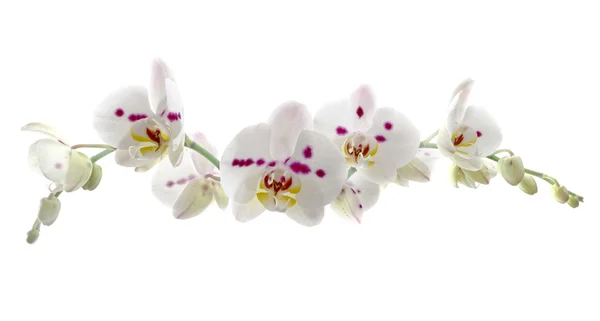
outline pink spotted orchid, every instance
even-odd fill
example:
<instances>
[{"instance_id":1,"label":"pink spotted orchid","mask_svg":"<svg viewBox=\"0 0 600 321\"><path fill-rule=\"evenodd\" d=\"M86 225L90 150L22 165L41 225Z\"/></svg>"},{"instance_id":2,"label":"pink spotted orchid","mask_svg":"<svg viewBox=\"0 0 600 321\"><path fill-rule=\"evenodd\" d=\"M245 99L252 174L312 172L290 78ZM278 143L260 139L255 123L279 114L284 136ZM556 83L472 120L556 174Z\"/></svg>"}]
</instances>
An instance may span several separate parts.
<instances>
[{"instance_id":1,"label":"pink spotted orchid","mask_svg":"<svg viewBox=\"0 0 600 321\"><path fill-rule=\"evenodd\" d=\"M331 208L342 217L352 219L359 223L361 223L365 211L374 206L378 199L380 194L380 185L372 182L363 177L359 172L348 179L344 185L342 190L336 199L331 204Z\"/></svg>"},{"instance_id":2,"label":"pink spotted orchid","mask_svg":"<svg viewBox=\"0 0 600 321\"><path fill-rule=\"evenodd\" d=\"M173 216L178 219L186 219L191 218L200 214L214 201L223 210L227 207L229 200L222 188L219 177L219 172L212 163L202 156L196 153L192 153L188 150L184 150L183 160L179 166L173 167L169 162L162 162L158 167L152 178L152 192L163 204L171 208ZM193 140L213 155L217 155L215 147L207 140L206 136L200 133L196 133L192 137Z\"/></svg>"},{"instance_id":3,"label":"pink spotted orchid","mask_svg":"<svg viewBox=\"0 0 600 321\"><path fill-rule=\"evenodd\" d=\"M224 151L221 163L221 181L223 188L232 201L232 210L236 220L244 222L253 219L265 211L282 212L301 225L312 226L319 224L324 216L324 207L337 197L346 179L347 171L343 157L338 148L325 136L312 130L312 117L305 106L296 102L288 102L278 107L272 114L268 122L247 127L237 134Z\"/></svg>"},{"instance_id":4,"label":"pink spotted orchid","mask_svg":"<svg viewBox=\"0 0 600 321\"><path fill-rule=\"evenodd\" d=\"M355 167L364 177L376 183L382 184L394 181L396 177L396 170L409 162L415 155L420 144L419 131L405 115L389 107L375 108L374 97L370 88L366 86L361 86L351 94L349 99L327 104L317 112L315 119L315 128L331 138L342 152L348 165Z\"/></svg>"},{"instance_id":5,"label":"pink spotted orchid","mask_svg":"<svg viewBox=\"0 0 600 321\"><path fill-rule=\"evenodd\" d=\"M84 186L91 176L93 167L91 161L88 156L78 151L72 149L55 129L47 125L39 123L31 123L22 127L22 131L35 132L48 136L48 138L41 139L32 144L29 149L28 162L31 169L39 173L52 182L50 189L53 193L64 191L67 192L72 192L77 190Z\"/></svg>"},{"instance_id":6,"label":"pink spotted orchid","mask_svg":"<svg viewBox=\"0 0 600 321\"><path fill-rule=\"evenodd\" d=\"M135 167L136 171L142 172L148 170L161 161L167 154L172 165L177 166L182 160L182 154L185 142L185 134L183 130L183 107L180 95L172 74L167 65L162 60L155 60L153 64L150 94L145 87L133 86L120 89L109 95L97 108L94 115L94 127L102 140L106 143L117 148L115 155L116 162L120 165L128 167Z\"/></svg>"},{"instance_id":7,"label":"pink spotted orchid","mask_svg":"<svg viewBox=\"0 0 600 321\"><path fill-rule=\"evenodd\" d=\"M440 130L437 137L437 145L440 151L445 157L449 157L456 165L466 170L476 171L481 169L484 165L482 159L495 152L502 140L502 133L498 125L492 116L484 108L476 106L467 106L467 101L474 83L472 79L467 79L459 84L454 91L450 100L449 108L449 112L445 123Z\"/></svg>"}]
</instances>

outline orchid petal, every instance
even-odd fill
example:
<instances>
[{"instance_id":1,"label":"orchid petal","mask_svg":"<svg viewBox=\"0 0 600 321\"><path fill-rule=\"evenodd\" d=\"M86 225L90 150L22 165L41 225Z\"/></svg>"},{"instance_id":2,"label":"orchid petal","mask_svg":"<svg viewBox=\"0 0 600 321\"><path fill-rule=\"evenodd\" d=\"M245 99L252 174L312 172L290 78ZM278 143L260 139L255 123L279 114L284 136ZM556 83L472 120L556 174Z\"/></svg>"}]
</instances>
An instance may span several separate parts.
<instances>
[{"instance_id":1,"label":"orchid petal","mask_svg":"<svg viewBox=\"0 0 600 321\"><path fill-rule=\"evenodd\" d=\"M204 175L213 172L215 166L208 160L202 155L198 153L192 153L192 158L194 165L196 169L199 174ZM215 146L210 143L204 134L198 132L191 136L193 141L202 147L211 154L216 157L219 157Z\"/></svg>"},{"instance_id":2,"label":"orchid petal","mask_svg":"<svg viewBox=\"0 0 600 321\"><path fill-rule=\"evenodd\" d=\"M452 157L452 156L456 151L456 149L453 144L451 137L451 132L450 134L446 128L447 127L442 127L439 131L437 137L437 145L438 149L443 156L448 157Z\"/></svg>"},{"instance_id":3,"label":"orchid petal","mask_svg":"<svg viewBox=\"0 0 600 321\"><path fill-rule=\"evenodd\" d=\"M270 148L271 156L276 160L284 160L291 155L293 151L301 131L312 127L312 118L306 106L294 101L290 101L282 104L274 110L269 119L268 123L271 128L271 135Z\"/></svg>"},{"instance_id":4,"label":"orchid petal","mask_svg":"<svg viewBox=\"0 0 600 321\"><path fill-rule=\"evenodd\" d=\"M63 185L68 171L71 155L71 148L53 139L46 138L37 141L29 147L28 164L34 171L39 172L49 180L57 184Z\"/></svg>"},{"instance_id":5,"label":"orchid petal","mask_svg":"<svg viewBox=\"0 0 600 321\"><path fill-rule=\"evenodd\" d=\"M231 200L235 202L244 204L249 202L256 194L260 177L271 160L269 158L270 156L269 145L271 133L268 124L262 123L257 125L247 127L238 133L224 150L221 162L221 183L224 190Z\"/></svg>"},{"instance_id":6,"label":"orchid petal","mask_svg":"<svg viewBox=\"0 0 600 321\"><path fill-rule=\"evenodd\" d=\"M449 111L446 126L451 134L455 132L458 127L461 123L466 111L466 104L474 83L473 79L466 79L457 86L453 92L450 100L449 107Z\"/></svg>"},{"instance_id":7,"label":"orchid petal","mask_svg":"<svg viewBox=\"0 0 600 321\"><path fill-rule=\"evenodd\" d=\"M474 171L479 170L483 167L483 162L481 158L469 158L471 159L464 158L458 155L454 154L451 158L452 160L455 164L463 169L468 170Z\"/></svg>"},{"instance_id":8,"label":"orchid petal","mask_svg":"<svg viewBox=\"0 0 600 321\"><path fill-rule=\"evenodd\" d=\"M229 198L228 197L225 193L221 185L221 183L213 180L211 182L214 194L214 197L216 202L220 209L225 210L227 207L229 202Z\"/></svg>"},{"instance_id":9,"label":"orchid petal","mask_svg":"<svg viewBox=\"0 0 600 321\"><path fill-rule=\"evenodd\" d=\"M93 125L98 134L103 141L108 144L117 147L124 138L129 135L130 126L140 120L153 117L155 115L150 108L147 91L145 87L131 87L123 88L112 93L97 107L94 113Z\"/></svg>"},{"instance_id":10,"label":"orchid petal","mask_svg":"<svg viewBox=\"0 0 600 321\"><path fill-rule=\"evenodd\" d=\"M363 177L359 172L348 179L347 183L356 193L360 201L359 206L362 205L362 210L364 211L368 210L374 206L379 198L380 192L380 185L373 182Z\"/></svg>"},{"instance_id":11,"label":"orchid petal","mask_svg":"<svg viewBox=\"0 0 600 321\"><path fill-rule=\"evenodd\" d=\"M290 218L299 224L305 226L310 227L318 225L322 220L324 216L324 207L320 207L311 209L304 208L300 206L294 206L286 210L285 214Z\"/></svg>"},{"instance_id":12,"label":"orchid petal","mask_svg":"<svg viewBox=\"0 0 600 321\"><path fill-rule=\"evenodd\" d=\"M21 130L24 131L35 132L39 133L44 134L66 145L68 145L64 139L63 140L62 136L57 130L50 126L42 123L29 123L22 127Z\"/></svg>"},{"instance_id":13,"label":"orchid petal","mask_svg":"<svg viewBox=\"0 0 600 321\"><path fill-rule=\"evenodd\" d=\"M196 178L187 184L176 201L173 207L173 216L178 219L189 219L201 213L211 204L213 197L213 190L209 179Z\"/></svg>"},{"instance_id":14,"label":"orchid petal","mask_svg":"<svg viewBox=\"0 0 600 321\"><path fill-rule=\"evenodd\" d=\"M352 190L349 186L345 186L342 190L339 195L331 204L331 208L342 217L355 220L356 222L361 223L364 212L361 206L361 202L356 193L357 192Z\"/></svg>"},{"instance_id":15,"label":"orchid petal","mask_svg":"<svg viewBox=\"0 0 600 321\"><path fill-rule=\"evenodd\" d=\"M336 145L341 146L345 140L347 136L351 134L357 130L354 123L353 118L354 117L350 111L350 103L348 99L328 103L317 111L314 121L314 128L325 135L336 143Z\"/></svg>"},{"instance_id":16,"label":"orchid petal","mask_svg":"<svg viewBox=\"0 0 600 321\"><path fill-rule=\"evenodd\" d=\"M166 79L165 84L166 100L157 108L157 115L164 125L169 129L172 140L170 144L173 151L179 149L179 145L185 143L185 136L182 131L183 127L183 121L184 113L183 104L180 93L176 84L172 79Z\"/></svg>"},{"instance_id":17,"label":"orchid petal","mask_svg":"<svg viewBox=\"0 0 600 321\"><path fill-rule=\"evenodd\" d=\"M93 168L93 164L88 156L78 151L72 150L67 172L64 181L64 190L67 192L71 192L76 190L80 188L87 183L92 173Z\"/></svg>"},{"instance_id":18,"label":"orchid petal","mask_svg":"<svg viewBox=\"0 0 600 321\"><path fill-rule=\"evenodd\" d=\"M242 203L232 202L232 212L236 220L243 222L247 222L253 220L265 211L265 208L255 195L250 201L246 203Z\"/></svg>"},{"instance_id":19,"label":"orchid petal","mask_svg":"<svg viewBox=\"0 0 600 321\"><path fill-rule=\"evenodd\" d=\"M472 129L476 132L477 138L476 143L477 147L477 151L480 155L485 157L495 152L500 145L502 141L503 136L500 128L491 114L484 108L476 106L470 106L467 110L462 121L462 124Z\"/></svg>"},{"instance_id":20,"label":"orchid petal","mask_svg":"<svg viewBox=\"0 0 600 321\"><path fill-rule=\"evenodd\" d=\"M337 146L324 135L312 130L305 130L300 133L294 153L286 164L300 179L302 185L296 199L300 206L306 208L318 208L323 207L336 198L342 188L347 176L347 169L344 158Z\"/></svg>"},{"instance_id":21,"label":"orchid petal","mask_svg":"<svg viewBox=\"0 0 600 321\"><path fill-rule=\"evenodd\" d=\"M151 184L152 186L152 192L156 198L168 207L172 207L181 194L188 183L193 180L200 177L193 164L190 152L186 150L182 161L180 165L174 168L169 161L161 162L153 175Z\"/></svg>"},{"instance_id":22,"label":"orchid petal","mask_svg":"<svg viewBox=\"0 0 600 321\"><path fill-rule=\"evenodd\" d=\"M151 106L153 111L157 111L159 106L165 101L167 96L165 87L165 83L166 79L170 79L174 80L172 72L165 62L160 59L155 59L152 63L152 75L151 79L149 97Z\"/></svg>"},{"instance_id":23,"label":"orchid petal","mask_svg":"<svg viewBox=\"0 0 600 321\"><path fill-rule=\"evenodd\" d=\"M362 85L351 94L350 101L350 111L352 115L353 124L352 126L355 130L363 132L369 129L372 125L373 118L375 113L375 108L374 95L371 88L366 85Z\"/></svg>"}]
</instances>

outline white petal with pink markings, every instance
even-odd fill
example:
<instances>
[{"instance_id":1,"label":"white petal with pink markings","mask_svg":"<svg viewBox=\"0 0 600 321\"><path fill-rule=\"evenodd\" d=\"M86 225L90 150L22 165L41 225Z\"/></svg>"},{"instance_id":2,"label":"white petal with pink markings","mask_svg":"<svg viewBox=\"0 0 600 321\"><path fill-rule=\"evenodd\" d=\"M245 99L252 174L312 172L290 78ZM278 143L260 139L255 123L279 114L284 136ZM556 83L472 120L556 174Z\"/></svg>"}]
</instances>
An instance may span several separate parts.
<instances>
[{"instance_id":1,"label":"white petal with pink markings","mask_svg":"<svg viewBox=\"0 0 600 321\"><path fill-rule=\"evenodd\" d=\"M378 199L380 194L380 185L372 182L364 177L359 173L355 173L352 177L348 179L335 201L331 202L331 208L343 217L354 220L359 223L361 223L365 211L374 206Z\"/></svg>"},{"instance_id":2,"label":"white petal with pink markings","mask_svg":"<svg viewBox=\"0 0 600 321\"><path fill-rule=\"evenodd\" d=\"M145 87L133 86L120 89L112 93L99 104L94 113L94 127L103 141L119 150L129 151L130 160L122 153L116 153L115 157L118 164L129 167L136 167L136 171L145 171L149 169L167 155L172 165L177 166L181 162L185 135L183 131L183 107L180 95L171 73L164 62L157 60L153 62L151 91L149 94ZM156 160L153 162L145 161L149 159ZM138 166L139 162L145 165Z\"/></svg>"},{"instance_id":3,"label":"white petal with pink markings","mask_svg":"<svg viewBox=\"0 0 600 321\"><path fill-rule=\"evenodd\" d=\"M374 97L369 87L361 86L351 94L350 98L345 102L339 102L327 105L318 111L315 120L315 128L331 138L344 154L347 164L354 167L370 180L381 184L394 181L396 169L408 163L414 156L420 144L419 132L406 116L391 108L375 108Z\"/></svg>"},{"instance_id":4,"label":"white petal with pink markings","mask_svg":"<svg viewBox=\"0 0 600 321\"><path fill-rule=\"evenodd\" d=\"M445 123L440 130L437 137L437 144L440 151L443 155L452 159L455 164L464 169L474 171L481 169L484 165L481 159L490 155L500 146L502 139L502 133L498 125L490 113L482 107L472 106L467 106L467 101L473 86L473 80L467 79L459 84L454 91L450 100L448 115Z\"/></svg>"},{"instance_id":5,"label":"white petal with pink markings","mask_svg":"<svg viewBox=\"0 0 600 321\"><path fill-rule=\"evenodd\" d=\"M323 207L335 199L342 187L347 171L343 157L338 148L325 136L311 129L310 115L303 105L291 102L279 106L273 113L269 120L269 124L260 124L243 129L225 149L221 164L222 184L225 191L231 198L234 203L234 215L238 221L250 221L265 210L284 213L300 224L307 226L314 226L322 220Z\"/></svg>"},{"instance_id":6,"label":"white petal with pink markings","mask_svg":"<svg viewBox=\"0 0 600 321\"><path fill-rule=\"evenodd\" d=\"M197 155L203 158L204 157L188 150L184 150L182 154L183 158L180 165L176 167L167 162L160 163L152 179L152 192L162 203L172 209L174 218L185 219L193 217L202 213L214 200L221 209L227 208L229 200L222 189L218 171L211 164L210 166L200 159L194 157ZM204 148L211 151L216 156L214 149L204 135L197 133L191 137L198 138L194 141Z\"/></svg>"}]
</instances>

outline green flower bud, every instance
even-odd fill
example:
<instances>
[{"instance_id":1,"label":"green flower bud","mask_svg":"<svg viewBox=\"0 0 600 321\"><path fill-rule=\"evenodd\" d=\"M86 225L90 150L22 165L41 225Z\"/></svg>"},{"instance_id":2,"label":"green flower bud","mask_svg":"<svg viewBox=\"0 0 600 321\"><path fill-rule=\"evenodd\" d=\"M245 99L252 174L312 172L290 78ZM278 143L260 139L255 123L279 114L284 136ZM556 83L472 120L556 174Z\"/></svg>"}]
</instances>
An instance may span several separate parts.
<instances>
[{"instance_id":1,"label":"green flower bud","mask_svg":"<svg viewBox=\"0 0 600 321\"><path fill-rule=\"evenodd\" d=\"M100 183L102 178L102 169L99 165L94 163L91 175L88 180L83 186L82 188L85 190L92 191L97 188L97 187Z\"/></svg>"},{"instance_id":2,"label":"green flower bud","mask_svg":"<svg viewBox=\"0 0 600 321\"><path fill-rule=\"evenodd\" d=\"M57 218L60 211L61 205L60 200L55 197L49 197L45 198L42 198L40 202L40 208L38 214L38 218L44 225L49 226L53 224Z\"/></svg>"},{"instance_id":3,"label":"green flower bud","mask_svg":"<svg viewBox=\"0 0 600 321\"><path fill-rule=\"evenodd\" d=\"M505 157L499 160L497 166L498 171L510 185L515 186L519 184L523 180L525 173L525 169L522 160L520 156L511 156L509 157Z\"/></svg>"},{"instance_id":4,"label":"green flower bud","mask_svg":"<svg viewBox=\"0 0 600 321\"><path fill-rule=\"evenodd\" d=\"M579 198L573 195L570 195L568 201L567 200L568 205L572 207L572 208L576 208L578 207L580 203Z\"/></svg>"},{"instance_id":5,"label":"green flower bud","mask_svg":"<svg viewBox=\"0 0 600 321\"><path fill-rule=\"evenodd\" d=\"M39 237L40 231L39 229L33 229L29 231L28 230L27 235L26 241L28 244L32 244L36 242Z\"/></svg>"},{"instance_id":6,"label":"green flower bud","mask_svg":"<svg viewBox=\"0 0 600 321\"><path fill-rule=\"evenodd\" d=\"M521 181L518 185L519 188L525 193L531 195L533 195L537 193L538 189L536 181L533 176L529 175L524 175L523 179Z\"/></svg>"},{"instance_id":7,"label":"green flower bud","mask_svg":"<svg viewBox=\"0 0 600 321\"><path fill-rule=\"evenodd\" d=\"M551 192L553 196L558 202L562 204L566 203L569 199L569 194L567 189L563 186L561 186L557 184L556 184L552 186L551 191Z\"/></svg>"}]
</instances>

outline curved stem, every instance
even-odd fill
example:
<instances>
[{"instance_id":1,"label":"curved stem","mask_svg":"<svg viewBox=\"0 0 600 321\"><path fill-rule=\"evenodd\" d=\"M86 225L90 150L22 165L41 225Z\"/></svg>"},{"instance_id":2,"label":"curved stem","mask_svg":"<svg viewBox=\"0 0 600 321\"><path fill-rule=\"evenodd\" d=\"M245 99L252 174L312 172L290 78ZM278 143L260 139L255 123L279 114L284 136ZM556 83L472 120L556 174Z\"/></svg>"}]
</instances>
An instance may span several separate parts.
<instances>
[{"instance_id":1,"label":"curved stem","mask_svg":"<svg viewBox=\"0 0 600 321\"><path fill-rule=\"evenodd\" d=\"M203 156L208 160L218 169L220 169L220 163L218 159L213 155L201 146L195 142L186 135L185 140L185 146L190 149L195 151Z\"/></svg>"},{"instance_id":2,"label":"curved stem","mask_svg":"<svg viewBox=\"0 0 600 321\"><path fill-rule=\"evenodd\" d=\"M558 180L544 173L525 168L525 173L539 178L547 182L552 185L559 185ZM501 152L505 152L513 153L508 150L500 150L487 157L489 159L493 161L497 162L501 159L497 156L494 155L497 153ZM438 148L437 144L431 143L420 144L422 148L429 148L436 149ZM581 200L584 198L574 192L568 191L570 195L573 195Z\"/></svg>"},{"instance_id":3,"label":"curved stem","mask_svg":"<svg viewBox=\"0 0 600 321\"><path fill-rule=\"evenodd\" d=\"M71 147L71 149L88 148L97 148L110 149L115 150L116 148L112 146L104 144L76 144Z\"/></svg>"}]
</instances>

